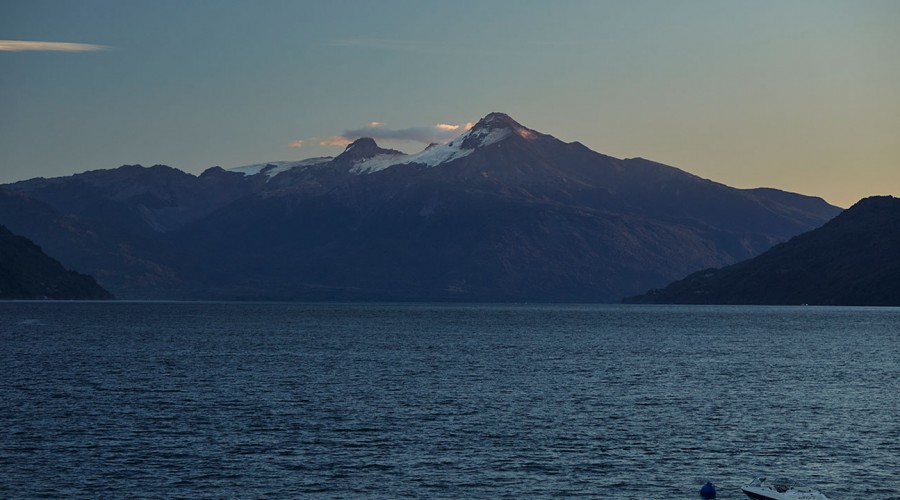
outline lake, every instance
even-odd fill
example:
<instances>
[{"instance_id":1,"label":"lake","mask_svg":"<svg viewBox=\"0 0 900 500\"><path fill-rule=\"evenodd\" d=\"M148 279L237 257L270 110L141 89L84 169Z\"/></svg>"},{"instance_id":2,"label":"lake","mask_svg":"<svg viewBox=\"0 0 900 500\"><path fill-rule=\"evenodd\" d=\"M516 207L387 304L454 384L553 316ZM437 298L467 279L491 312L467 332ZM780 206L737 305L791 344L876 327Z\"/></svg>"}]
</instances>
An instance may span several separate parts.
<instances>
[{"instance_id":1,"label":"lake","mask_svg":"<svg viewBox=\"0 0 900 500\"><path fill-rule=\"evenodd\" d=\"M812 485L833 499L898 499L900 489L900 308L870 308L558 305L0 302L0 497L263 497L467 498L581 496L598 498L695 499L707 478L716 485L721 499L745 498L738 487L757 476L788 476Z\"/></svg>"}]
</instances>

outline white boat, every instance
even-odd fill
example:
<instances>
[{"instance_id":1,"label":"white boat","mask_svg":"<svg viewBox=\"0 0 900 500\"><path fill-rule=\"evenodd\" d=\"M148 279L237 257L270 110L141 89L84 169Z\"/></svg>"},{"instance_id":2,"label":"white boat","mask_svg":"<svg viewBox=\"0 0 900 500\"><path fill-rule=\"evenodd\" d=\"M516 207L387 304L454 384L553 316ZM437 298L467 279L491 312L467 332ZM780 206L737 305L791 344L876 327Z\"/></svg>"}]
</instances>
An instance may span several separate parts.
<instances>
[{"instance_id":1,"label":"white boat","mask_svg":"<svg viewBox=\"0 0 900 500\"><path fill-rule=\"evenodd\" d=\"M777 479L757 478L749 484L740 488L749 498L756 500L828 500L826 496L817 490L807 486L800 485L788 480Z\"/></svg>"}]
</instances>

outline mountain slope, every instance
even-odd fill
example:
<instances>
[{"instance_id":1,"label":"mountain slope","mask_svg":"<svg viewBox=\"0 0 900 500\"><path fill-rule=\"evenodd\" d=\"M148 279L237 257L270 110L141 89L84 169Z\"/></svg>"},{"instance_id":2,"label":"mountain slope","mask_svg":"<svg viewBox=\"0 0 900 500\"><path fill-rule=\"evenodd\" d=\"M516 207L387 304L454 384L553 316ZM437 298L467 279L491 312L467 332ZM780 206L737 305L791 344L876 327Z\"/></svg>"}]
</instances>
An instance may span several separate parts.
<instances>
[{"instance_id":1,"label":"mountain slope","mask_svg":"<svg viewBox=\"0 0 900 500\"><path fill-rule=\"evenodd\" d=\"M699 269L726 265L757 255L774 244L819 226L841 211L822 200L774 190L739 190L645 159L617 159L524 127L507 115L492 112L454 140L411 155L379 147L371 138L359 138L338 156L244 167L229 172L215 167L197 177L166 167L125 167L53 179L37 179L3 186L21 199L0 208L0 223L15 223L26 199L53 212L33 219L34 237L21 225L14 228L41 243L53 243L64 263L73 262L125 298L327 299L346 300L613 301L665 283ZM64 245L73 225L103 243L102 260L93 245ZM116 255L115 248L129 248L125 255Z\"/></svg>"},{"instance_id":2,"label":"mountain slope","mask_svg":"<svg viewBox=\"0 0 900 500\"><path fill-rule=\"evenodd\" d=\"M262 296L353 298L459 300L615 300L647 283L664 283L665 276L746 259L795 234L817 226L840 211L819 200L776 191L743 191L698 178L674 168L644 160L619 160L592 151L578 143L568 144L522 126L504 114L491 114L454 141L412 156L380 151L350 162L328 162L282 172L272 178L261 192L172 234L219 268L226 268L257 283ZM373 142L366 138L347 147L373 151ZM359 174L342 178L340 171Z\"/></svg>"},{"instance_id":3,"label":"mountain slope","mask_svg":"<svg viewBox=\"0 0 900 500\"><path fill-rule=\"evenodd\" d=\"M188 299L198 297L191 291L209 279L183 253L160 238L163 233L153 231L148 226L137 223L129 225L127 211L137 211L143 205L111 204L101 198L95 199L89 196L70 207L52 198L58 208L32 196L0 188L0 222L16 234L27 237L56 258L67 268L93 276L102 286L122 299ZM91 207L107 205L107 210L82 210L81 203Z\"/></svg>"},{"instance_id":4,"label":"mountain slope","mask_svg":"<svg viewBox=\"0 0 900 500\"><path fill-rule=\"evenodd\" d=\"M862 200L820 228L801 235L775 247L755 258L729 267L698 272L663 289L629 299L628 302L659 303L738 304L900 305L900 199L889 197L872 197Z\"/></svg>"},{"instance_id":5,"label":"mountain slope","mask_svg":"<svg viewBox=\"0 0 900 500\"><path fill-rule=\"evenodd\" d=\"M98 285L94 279L88 276L67 270L57 261L46 255L41 249L28 239L13 234L0 224L0 299L85 299L92 300L113 298L110 294Z\"/></svg>"}]
</instances>

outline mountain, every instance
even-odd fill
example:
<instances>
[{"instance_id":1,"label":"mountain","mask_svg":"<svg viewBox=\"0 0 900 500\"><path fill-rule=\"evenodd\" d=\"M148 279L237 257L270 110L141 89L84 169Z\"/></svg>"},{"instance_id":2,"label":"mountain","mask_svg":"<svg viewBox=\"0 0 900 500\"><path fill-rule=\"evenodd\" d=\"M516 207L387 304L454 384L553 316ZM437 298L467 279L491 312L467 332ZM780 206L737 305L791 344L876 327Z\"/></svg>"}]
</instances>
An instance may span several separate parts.
<instances>
[{"instance_id":1,"label":"mountain","mask_svg":"<svg viewBox=\"0 0 900 500\"><path fill-rule=\"evenodd\" d=\"M727 265L752 257L782 241L823 224L841 211L820 199L769 189L738 190L647 159L617 159L527 128L503 113L491 113L454 140L411 154L379 147L372 138L359 138L337 156L247 166L228 171L215 167L196 177L166 166L127 166L50 179L31 179L0 188L0 222L50 248L66 265L92 274L121 298L535 301L613 301L665 283L699 269Z\"/></svg>"},{"instance_id":2,"label":"mountain","mask_svg":"<svg viewBox=\"0 0 900 500\"><path fill-rule=\"evenodd\" d=\"M97 170L71 176L49 179L38 178L0 187L0 222L16 233L30 238L69 268L92 275L106 288L114 291L117 297L132 299L181 299L200 298L211 277L204 274L196 263L190 261L182 250L165 241L164 235L175 228L207 215L217 208L252 192L252 181L218 168L209 169L198 177L164 166L145 167L130 165L111 170Z\"/></svg>"},{"instance_id":3,"label":"mountain","mask_svg":"<svg viewBox=\"0 0 900 500\"><path fill-rule=\"evenodd\" d=\"M95 280L88 276L64 269L60 263L48 256L30 240L13 234L5 227L0 224L0 299L80 299L85 300L112 299L111 295L97 284Z\"/></svg>"},{"instance_id":4,"label":"mountain","mask_svg":"<svg viewBox=\"0 0 900 500\"><path fill-rule=\"evenodd\" d=\"M832 305L900 306L900 199L886 196L865 198L823 226L778 245L754 258L728 267L697 272L664 288L625 301L641 303Z\"/></svg>"}]
</instances>

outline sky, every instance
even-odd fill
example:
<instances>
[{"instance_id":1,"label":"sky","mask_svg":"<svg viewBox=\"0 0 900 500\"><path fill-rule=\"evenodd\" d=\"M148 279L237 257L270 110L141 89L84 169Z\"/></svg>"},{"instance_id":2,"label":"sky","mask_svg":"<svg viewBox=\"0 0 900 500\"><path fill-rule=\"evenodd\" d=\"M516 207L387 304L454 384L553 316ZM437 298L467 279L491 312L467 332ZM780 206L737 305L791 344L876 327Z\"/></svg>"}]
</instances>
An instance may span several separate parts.
<instances>
[{"instance_id":1,"label":"sky","mask_svg":"<svg viewBox=\"0 0 900 500\"><path fill-rule=\"evenodd\" d=\"M338 154L354 135L373 135L382 146L415 153L429 142L446 141L491 111L506 112L525 126L618 158L644 157L735 187L772 187L819 197L844 208L867 196L900 192L900 0L787 0L733 1L692 0L566 1L494 0L412 1L144 0L78 1L0 0L0 184L36 177L52 177L127 164L166 164L197 175L211 166L227 167Z\"/></svg>"}]
</instances>

